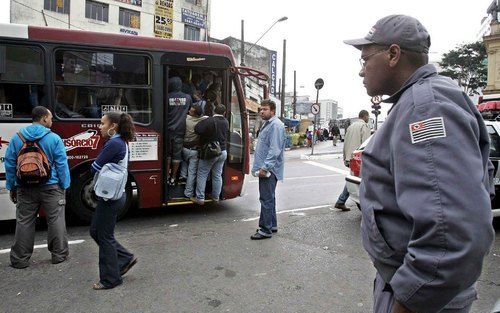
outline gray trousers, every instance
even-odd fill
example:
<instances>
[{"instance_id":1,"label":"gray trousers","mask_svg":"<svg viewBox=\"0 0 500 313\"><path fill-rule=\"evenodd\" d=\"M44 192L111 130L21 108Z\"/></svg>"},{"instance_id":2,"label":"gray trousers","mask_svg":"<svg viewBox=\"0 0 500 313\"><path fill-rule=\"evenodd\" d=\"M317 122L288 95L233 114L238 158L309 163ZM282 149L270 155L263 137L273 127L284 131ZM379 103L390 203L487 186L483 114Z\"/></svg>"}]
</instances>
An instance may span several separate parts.
<instances>
[{"instance_id":1,"label":"gray trousers","mask_svg":"<svg viewBox=\"0 0 500 313\"><path fill-rule=\"evenodd\" d=\"M374 296L374 304L373 313L392 313L392 308L395 300L394 295L391 289L386 287L385 281L377 273L374 283L373 298ZM461 309L444 309L439 312L441 313L467 313L470 311L472 304L471 304ZM426 313L424 312L418 312L421 313Z\"/></svg>"},{"instance_id":2,"label":"gray trousers","mask_svg":"<svg viewBox=\"0 0 500 313\"><path fill-rule=\"evenodd\" d=\"M47 241L48 249L52 254L52 263L58 263L65 260L69 253L65 219L65 191L60 188L58 184L46 185L27 188L21 187L17 189L16 221L15 240L11 249L10 258L12 266L17 267L25 267L29 265L29 260L33 252L35 236L35 224L38 212L42 208L44 209L48 228Z\"/></svg>"}]
</instances>

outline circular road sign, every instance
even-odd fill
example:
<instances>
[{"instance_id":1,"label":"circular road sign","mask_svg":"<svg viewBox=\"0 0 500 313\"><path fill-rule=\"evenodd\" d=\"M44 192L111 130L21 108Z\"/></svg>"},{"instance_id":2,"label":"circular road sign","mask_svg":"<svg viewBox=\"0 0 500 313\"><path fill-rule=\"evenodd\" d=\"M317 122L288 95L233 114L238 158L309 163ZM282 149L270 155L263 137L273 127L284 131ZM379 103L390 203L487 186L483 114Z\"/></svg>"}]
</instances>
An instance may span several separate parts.
<instances>
[{"instance_id":1,"label":"circular road sign","mask_svg":"<svg viewBox=\"0 0 500 313\"><path fill-rule=\"evenodd\" d=\"M324 86L324 82L323 79L319 78L315 81L315 85L314 83L316 89L319 90Z\"/></svg>"},{"instance_id":2,"label":"circular road sign","mask_svg":"<svg viewBox=\"0 0 500 313\"><path fill-rule=\"evenodd\" d=\"M311 113L315 115L319 114L320 110L320 105L316 103L312 105L311 108Z\"/></svg>"}]
</instances>

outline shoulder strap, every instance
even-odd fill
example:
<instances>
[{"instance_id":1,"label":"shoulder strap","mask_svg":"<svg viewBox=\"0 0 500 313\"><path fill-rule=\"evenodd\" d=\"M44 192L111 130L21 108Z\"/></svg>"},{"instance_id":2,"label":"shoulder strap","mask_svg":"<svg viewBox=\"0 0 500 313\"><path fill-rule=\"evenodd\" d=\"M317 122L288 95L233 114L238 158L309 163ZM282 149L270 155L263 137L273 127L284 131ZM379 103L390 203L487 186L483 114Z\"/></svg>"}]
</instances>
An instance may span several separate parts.
<instances>
[{"instance_id":1,"label":"shoulder strap","mask_svg":"<svg viewBox=\"0 0 500 313\"><path fill-rule=\"evenodd\" d=\"M212 117L214 124L214 131L215 129L214 136L214 140L212 141L217 141L218 137L217 139L218 134L217 123L215 117Z\"/></svg>"},{"instance_id":2,"label":"shoulder strap","mask_svg":"<svg viewBox=\"0 0 500 313\"><path fill-rule=\"evenodd\" d=\"M420 107L422 105L433 102L434 100L434 96L432 91L431 82L429 79L422 79L413 84L412 87L412 95L414 104L416 108Z\"/></svg>"},{"instance_id":3,"label":"shoulder strap","mask_svg":"<svg viewBox=\"0 0 500 313\"><path fill-rule=\"evenodd\" d=\"M21 132L17 132L18 135L21 140L22 140L23 144L26 143L26 139L24 137Z\"/></svg>"}]
</instances>

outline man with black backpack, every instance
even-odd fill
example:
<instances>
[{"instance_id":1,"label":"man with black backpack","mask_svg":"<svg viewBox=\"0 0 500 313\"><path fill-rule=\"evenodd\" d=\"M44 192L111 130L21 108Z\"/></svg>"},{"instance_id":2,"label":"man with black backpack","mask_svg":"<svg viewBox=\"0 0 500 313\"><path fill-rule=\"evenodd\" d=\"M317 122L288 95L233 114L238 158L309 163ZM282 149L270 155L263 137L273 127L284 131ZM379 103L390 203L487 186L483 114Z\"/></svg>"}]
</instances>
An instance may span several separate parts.
<instances>
[{"instance_id":1,"label":"man with black backpack","mask_svg":"<svg viewBox=\"0 0 500 313\"><path fill-rule=\"evenodd\" d=\"M30 258L32 254L34 245L36 218L40 208L44 208L48 227L47 241L48 249L52 254L52 263L57 264L65 261L68 256L68 244L65 221L65 191L70 185L70 176L65 147L60 137L49 130L52 125L52 114L48 109L42 106L37 106L32 111L32 118L33 124L21 129L17 134L13 136L8 146L5 157L6 181L6 187L10 192L11 201L17 203L15 240L10 253L11 266L19 269L28 267Z\"/></svg>"}]
</instances>

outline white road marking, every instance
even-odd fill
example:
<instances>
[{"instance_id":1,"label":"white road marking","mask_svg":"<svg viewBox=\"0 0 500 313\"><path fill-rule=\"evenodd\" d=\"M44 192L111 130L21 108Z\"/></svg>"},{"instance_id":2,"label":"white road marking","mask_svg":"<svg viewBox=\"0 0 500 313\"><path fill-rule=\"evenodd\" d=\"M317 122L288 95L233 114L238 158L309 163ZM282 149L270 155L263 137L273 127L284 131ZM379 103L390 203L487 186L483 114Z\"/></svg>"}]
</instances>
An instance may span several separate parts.
<instances>
[{"instance_id":1,"label":"white road marking","mask_svg":"<svg viewBox=\"0 0 500 313\"><path fill-rule=\"evenodd\" d=\"M345 175L349 175L350 173L350 171L344 170L331 166L316 162L312 161L304 161L303 163L323 168L340 174Z\"/></svg>"},{"instance_id":2,"label":"white road marking","mask_svg":"<svg viewBox=\"0 0 500 313\"><path fill-rule=\"evenodd\" d=\"M84 242L86 240L73 240L68 242L70 245L75 244L79 244ZM45 248L47 247L47 244L42 244L40 245L36 245L35 244L34 249ZM2 249L4 250L0 250L0 254L3 254L10 253L11 249Z\"/></svg>"},{"instance_id":3,"label":"white road marking","mask_svg":"<svg viewBox=\"0 0 500 313\"><path fill-rule=\"evenodd\" d=\"M323 160L338 159L342 158L342 154L330 154L318 155L314 155L302 154L300 158L302 160Z\"/></svg>"},{"instance_id":4,"label":"white road marking","mask_svg":"<svg viewBox=\"0 0 500 313\"><path fill-rule=\"evenodd\" d=\"M340 174L333 174L329 175L322 175L310 176L294 177L284 178L285 181L292 180L305 179L322 178L330 177L343 176ZM252 183L260 181L257 179L251 179L253 180L248 180L249 183Z\"/></svg>"},{"instance_id":5,"label":"white road marking","mask_svg":"<svg viewBox=\"0 0 500 313\"><path fill-rule=\"evenodd\" d=\"M293 213L302 211L306 211L324 208L329 207L331 207L331 205L319 205L321 206L317 206L302 208L288 210L278 211L277 214L289 213ZM243 222L258 220L261 217L254 217L250 218L246 218L241 220Z\"/></svg>"}]
</instances>

